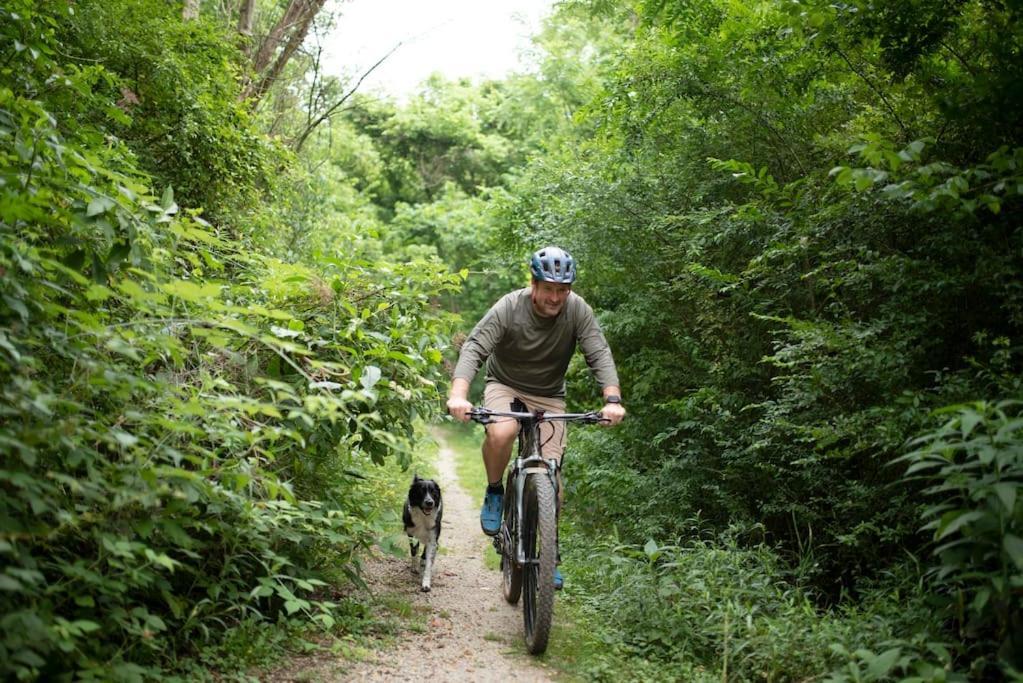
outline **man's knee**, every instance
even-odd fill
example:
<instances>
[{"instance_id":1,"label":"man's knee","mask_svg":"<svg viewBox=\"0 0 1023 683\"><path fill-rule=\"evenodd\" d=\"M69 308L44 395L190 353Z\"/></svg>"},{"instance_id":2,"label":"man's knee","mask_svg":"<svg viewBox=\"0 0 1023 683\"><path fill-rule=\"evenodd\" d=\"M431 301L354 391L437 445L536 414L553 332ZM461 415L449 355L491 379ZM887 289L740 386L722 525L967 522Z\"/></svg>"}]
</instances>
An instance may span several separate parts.
<instances>
[{"instance_id":1,"label":"man's knee","mask_svg":"<svg viewBox=\"0 0 1023 683\"><path fill-rule=\"evenodd\" d=\"M498 422L488 425L486 432L485 440L490 447L504 449L509 447L514 441L518 432L518 424L515 422L506 423Z\"/></svg>"}]
</instances>

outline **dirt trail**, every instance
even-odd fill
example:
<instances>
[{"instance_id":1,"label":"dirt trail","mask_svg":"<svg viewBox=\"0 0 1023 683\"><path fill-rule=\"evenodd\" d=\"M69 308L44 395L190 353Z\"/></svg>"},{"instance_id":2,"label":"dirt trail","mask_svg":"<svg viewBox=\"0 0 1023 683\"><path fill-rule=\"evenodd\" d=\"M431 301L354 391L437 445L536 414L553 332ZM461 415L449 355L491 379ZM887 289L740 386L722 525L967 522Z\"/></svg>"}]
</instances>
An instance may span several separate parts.
<instances>
[{"instance_id":1,"label":"dirt trail","mask_svg":"<svg viewBox=\"0 0 1023 683\"><path fill-rule=\"evenodd\" d=\"M458 483L454 453L439 432L434 432L440 446L437 466L444 507L440 551L435 562L431 593L419 592L419 575L413 574L408 560L386 556L372 559L367 566L367 582L374 593L407 595L414 608L426 614L426 629L424 633L406 632L395 649L375 652L373 658L360 662L318 659L307 667L295 667L279 680L364 681L427 680L456 681L551 681L552 677L543 664L526 654L522 642L522 618L520 609L507 604L501 593L499 572L485 567L482 555L489 541L480 531L478 507Z\"/></svg>"}]
</instances>

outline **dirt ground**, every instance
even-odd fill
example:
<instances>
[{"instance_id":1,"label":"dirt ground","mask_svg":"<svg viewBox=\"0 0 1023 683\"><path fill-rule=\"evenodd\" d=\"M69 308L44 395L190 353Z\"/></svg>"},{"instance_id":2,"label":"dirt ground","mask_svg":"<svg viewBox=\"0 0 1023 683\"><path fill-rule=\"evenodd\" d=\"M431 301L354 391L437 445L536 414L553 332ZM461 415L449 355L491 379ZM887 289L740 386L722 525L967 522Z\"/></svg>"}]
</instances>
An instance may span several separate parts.
<instances>
[{"instance_id":1,"label":"dirt ground","mask_svg":"<svg viewBox=\"0 0 1023 683\"><path fill-rule=\"evenodd\" d=\"M440 548L432 578L432 592L422 593L419 589L419 576L413 573L409 560L381 555L367 564L367 583L374 594L406 596L415 611L426 615L426 627L423 632L409 631L402 634L394 648L372 652L360 662L320 655L298 659L266 679L274 681L395 681L402 680L539 682L554 680L544 664L526 654L522 639L522 619L520 607L508 605L501 595L501 573L486 568L482 556L489 541L479 529L479 509L457 481L454 453L439 433L435 435L440 444L437 466L444 504Z\"/></svg>"}]
</instances>

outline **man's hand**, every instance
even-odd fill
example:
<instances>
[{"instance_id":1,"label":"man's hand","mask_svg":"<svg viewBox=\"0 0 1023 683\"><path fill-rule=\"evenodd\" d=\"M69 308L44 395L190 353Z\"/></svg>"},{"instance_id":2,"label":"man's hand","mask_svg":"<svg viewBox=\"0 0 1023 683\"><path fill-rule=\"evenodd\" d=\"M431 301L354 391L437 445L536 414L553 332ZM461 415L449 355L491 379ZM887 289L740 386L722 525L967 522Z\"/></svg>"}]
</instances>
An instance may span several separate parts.
<instances>
[{"instance_id":1,"label":"man's hand","mask_svg":"<svg viewBox=\"0 0 1023 683\"><path fill-rule=\"evenodd\" d=\"M605 426L613 426L619 424L625 416L626 412L623 406L617 403L608 403L602 408L600 412L604 418L607 418L611 422L601 423Z\"/></svg>"},{"instance_id":2,"label":"man's hand","mask_svg":"<svg viewBox=\"0 0 1023 683\"><path fill-rule=\"evenodd\" d=\"M449 414L456 419L463 422L469 421L468 411L473 407L471 403L464 398L458 397L452 397L447 400L447 406Z\"/></svg>"},{"instance_id":3,"label":"man's hand","mask_svg":"<svg viewBox=\"0 0 1023 683\"><path fill-rule=\"evenodd\" d=\"M449 414L456 419L462 422L469 421L468 412L473 406L467 399L469 392L469 382L463 378L454 378L449 393L449 397L446 404Z\"/></svg>"}]
</instances>

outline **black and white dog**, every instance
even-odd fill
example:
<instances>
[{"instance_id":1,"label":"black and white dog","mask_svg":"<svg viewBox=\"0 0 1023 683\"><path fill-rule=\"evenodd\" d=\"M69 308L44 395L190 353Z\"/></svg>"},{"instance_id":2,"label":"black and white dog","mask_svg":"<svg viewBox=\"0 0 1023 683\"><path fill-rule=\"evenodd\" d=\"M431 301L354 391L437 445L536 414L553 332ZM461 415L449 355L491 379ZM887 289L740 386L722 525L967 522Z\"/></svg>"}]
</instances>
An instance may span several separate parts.
<instances>
[{"instance_id":1,"label":"black and white dog","mask_svg":"<svg viewBox=\"0 0 1023 683\"><path fill-rule=\"evenodd\" d=\"M439 486L435 481L421 478L415 475L404 507L403 516L405 531L410 538L410 548L413 570L416 570L416 556L421 544L423 549L420 561L422 574L421 590L427 592L431 590L431 578L433 563L437 550L441 530L442 508L441 491Z\"/></svg>"}]
</instances>

